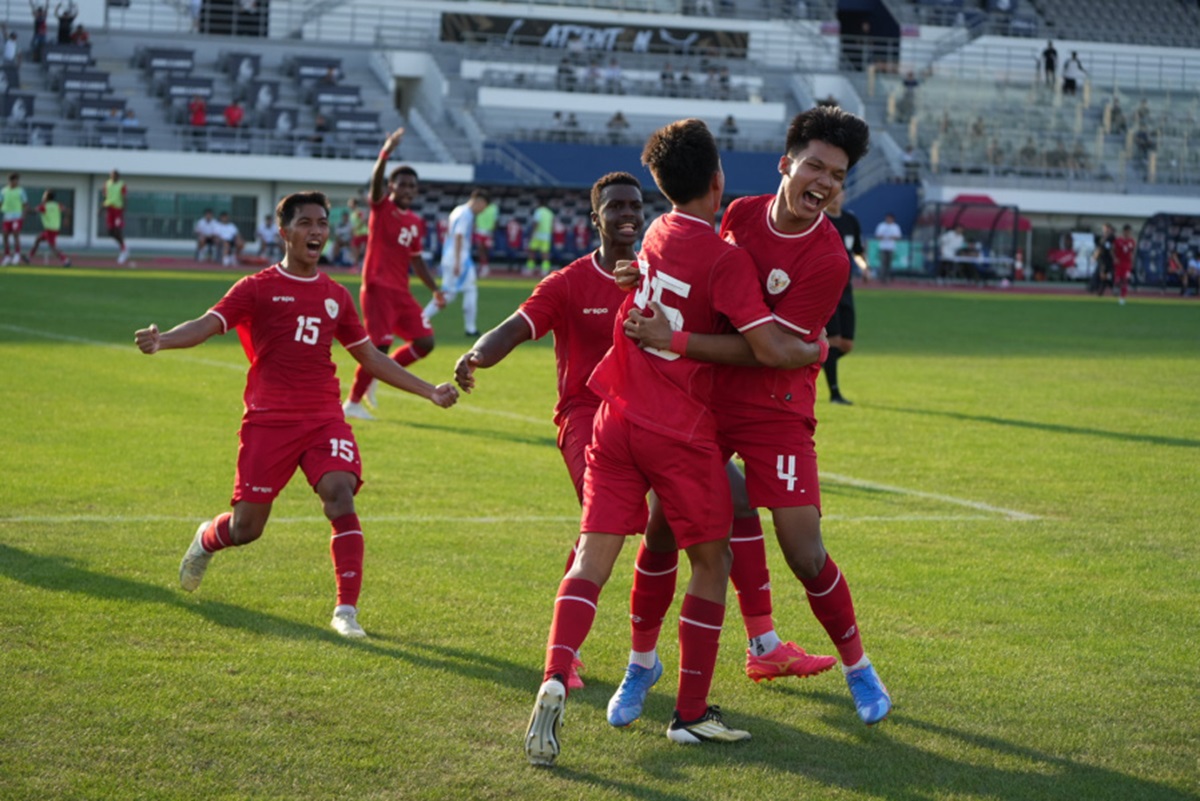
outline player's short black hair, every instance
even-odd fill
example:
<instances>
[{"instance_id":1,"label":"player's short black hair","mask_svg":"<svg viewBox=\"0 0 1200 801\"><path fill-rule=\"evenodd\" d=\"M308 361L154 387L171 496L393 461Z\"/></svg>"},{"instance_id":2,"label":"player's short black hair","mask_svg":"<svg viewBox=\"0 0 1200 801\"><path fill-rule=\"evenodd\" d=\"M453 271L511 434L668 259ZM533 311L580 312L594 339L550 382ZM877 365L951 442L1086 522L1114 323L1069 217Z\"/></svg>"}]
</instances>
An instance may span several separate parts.
<instances>
[{"instance_id":1,"label":"player's short black hair","mask_svg":"<svg viewBox=\"0 0 1200 801\"><path fill-rule=\"evenodd\" d=\"M479 188L475 188L470 192L469 200L482 199L485 203L490 201L490 194L487 189Z\"/></svg>"},{"instance_id":2,"label":"player's short black hair","mask_svg":"<svg viewBox=\"0 0 1200 801\"><path fill-rule=\"evenodd\" d=\"M415 169L408 165L402 165L394 168L389 177L389 182L395 182L400 175L411 175L415 180L419 180L418 175Z\"/></svg>"},{"instance_id":3,"label":"player's short black hair","mask_svg":"<svg viewBox=\"0 0 1200 801\"><path fill-rule=\"evenodd\" d=\"M671 123L651 134L642 152L641 163L649 169L661 191L675 205L685 204L702 196L708 191L712 178L721 168L720 158L715 140L703 120L692 118Z\"/></svg>"},{"instance_id":4,"label":"player's short black hair","mask_svg":"<svg viewBox=\"0 0 1200 801\"><path fill-rule=\"evenodd\" d=\"M863 119L836 106L817 106L794 116L789 126L786 141L786 153L793 154L802 150L812 141L820 141L843 150L848 158L848 167L852 167L868 152L870 145L870 128Z\"/></svg>"},{"instance_id":5,"label":"player's short black hair","mask_svg":"<svg viewBox=\"0 0 1200 801\"><path fill-rule=\"evenodd\" d=\"M53 189L47 189L44 193L44 197L48 200L54 200L56 196Z\"/></svg>"},{"instance_id":6,"label":"player's short black hair","mask_svg":"<svg viewBox=\"0 0 1200 801\"><path fill-rule=\"evenodd\" d=\"M617 171L605 174L593 184L590 194L591 208L593 212L598 212L601 205L601 194L605 188L615 185L628 185L637 188L640 192L642 187L639 180L633 175L627 172Z\"/></svg>"},{"instance_id":7,"label":"player's short black hair","mask_svg":"<svg viewBox=\"0 0 1200 801\"><path fill-rule=\"evenodd\" d=\"M326 195L318 191L290 193L280 201L276 208L276 218L278 225L282 228L287 228L293 221L300 206L311 204L319 205L325 210L327 217L330 210L330 204Z\"/></svg>"}]
</instances>

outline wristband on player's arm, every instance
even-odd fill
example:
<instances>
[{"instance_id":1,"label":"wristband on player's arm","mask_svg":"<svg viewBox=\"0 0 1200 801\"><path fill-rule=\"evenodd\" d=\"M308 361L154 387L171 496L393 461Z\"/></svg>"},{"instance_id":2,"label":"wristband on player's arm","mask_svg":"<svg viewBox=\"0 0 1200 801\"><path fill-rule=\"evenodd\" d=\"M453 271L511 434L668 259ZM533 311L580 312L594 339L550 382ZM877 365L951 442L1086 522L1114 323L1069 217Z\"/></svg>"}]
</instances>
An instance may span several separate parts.
<instances>
[{"instance_id":1,"label":"wristband on player's arm","mask_svg":"<svg viewBox=\"0 0 1200 801\"><path fill-rule=\"evenodd\" d=\"M674 331L671 336L669 351L681 355L686 356L687 344L690 334L685 331Z\"/></svg>"}]
</instances>

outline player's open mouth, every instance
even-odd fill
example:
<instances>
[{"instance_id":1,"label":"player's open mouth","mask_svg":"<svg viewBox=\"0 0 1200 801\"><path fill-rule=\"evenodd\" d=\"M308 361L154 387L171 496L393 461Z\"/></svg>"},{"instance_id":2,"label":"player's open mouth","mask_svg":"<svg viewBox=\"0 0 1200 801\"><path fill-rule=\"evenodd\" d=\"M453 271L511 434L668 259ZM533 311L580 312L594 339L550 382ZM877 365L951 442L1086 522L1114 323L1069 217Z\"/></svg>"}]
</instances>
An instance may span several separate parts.
<instances>
[{"instance_id":1,"label":"player's open mouth","mask_svg":"<svg viewBox=\"0 0 1200 801\"><path fill-rule=\"evenodd\" d=\"M323 247L323 243L318 240L306 242L306 246L309 254L315 258L319 256Z\"/></svg>"},{"instance_id":2,"label":"player's open mouth","mask_svg":"<svg viewBox=\"0 0 1200 801\"><path fill-rule=\"evenodd\" d=\"M809 191L803 193L802 197L805 203L815 209L820 207L826 201L826 196L820 193Z\"/></svg>"},{"instance_id":3,"label":"player's open mouth","mask_svg":"<svg viewBox=\"0 0 1200 801\"><path fill-rule=\"evenodd\" d=\"M639 230L639 226L635 223L630 222L628 223L623 223L617 226L617 232L630 236L636 236Z\"/></svg>"}]
</instances>

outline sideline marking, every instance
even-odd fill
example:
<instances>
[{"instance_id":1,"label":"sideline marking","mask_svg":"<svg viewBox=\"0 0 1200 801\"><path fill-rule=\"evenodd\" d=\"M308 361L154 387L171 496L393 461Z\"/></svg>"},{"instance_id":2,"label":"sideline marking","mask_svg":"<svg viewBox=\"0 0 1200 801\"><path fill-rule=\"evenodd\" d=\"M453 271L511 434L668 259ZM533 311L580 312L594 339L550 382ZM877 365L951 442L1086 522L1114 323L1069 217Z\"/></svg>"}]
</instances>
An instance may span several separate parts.
<instances>
[{"instance_id":1,"label":"sideline marking","mask_svg":"<svg viewBox=\"0 0 1200 801\"><path fill-rule=\"evenodd\" d=\"M932 500L977 510L988 515L969 516L917 515L846 517L830 515L824 518L831 521L940 521L993 519L989 515L998 515L1012 521L1041 521L1041 516L958 497L889 485L821 471L820 478L849 486ZM554 522L577 519L573 517L505 517L402 516L398 517L364 518L381 522L459 522L483 524L517 522ZM50 517L0 517L0 522L39 522L52 523L121 521L126 522L144 522L198 520L198 518L164 517L118 518L94 516ZM109 348L143 355L138 349L114 343L0 323L0 329L57 340ZM458 407L472 413L496 416L532 424L547 424L548 420L506 411L470 406ZM173 354L171 359L245 372L246 365L213 361L185 354ZM388 395L415 401L418 397L386 385L379 388L388 390ZM311 522L322 518L274 518L275 522Z\"/></svg>"}]
</instances>

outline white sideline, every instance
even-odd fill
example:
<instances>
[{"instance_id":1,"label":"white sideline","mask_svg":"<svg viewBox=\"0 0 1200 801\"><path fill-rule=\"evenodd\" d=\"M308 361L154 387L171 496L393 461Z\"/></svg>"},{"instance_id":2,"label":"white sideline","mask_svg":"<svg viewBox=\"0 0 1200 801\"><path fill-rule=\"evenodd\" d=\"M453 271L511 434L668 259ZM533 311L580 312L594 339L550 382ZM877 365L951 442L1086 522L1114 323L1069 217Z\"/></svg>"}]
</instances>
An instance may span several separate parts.
<instances>
[{"instance_id":1,"label":"white sideline","mask_svg":"<svg viewBox=\"0 0 1200 801\"><path fill-rule=\"evenodd\" d=\"M849 486L926 499L973 509L987 514L977 515L912 515L845 517L829 514L823 518L829 521L865 522L874 521L949 521L988 520L997 515L1012 521L1037 521L1041 516L958 497L889 485L823 471L819 473L821 479ZM372 522L456 522L482 524L529 522L563 522L579 519L571 516L456 517L452 516L418 516L367 517ZM0 523L145 522L174 522L196 519L192 517L160 517L150 516L128 517L96 516L0 516ZM102 341L0 323L0 329L33 336L125 351L141 355L132 344L128 346ZM456 407L470 413L489 415L534 424L548 424L550 419L470 405ZM245 364L214 361L184 353L172 353L170 359L245 372ZM308 523L325 518L273 518L273 522L281 523L300 522ZM403 399L417 399L413 395L389 387L381 388L389 390L388 395Z\"/></svg>"}]
</instances>

